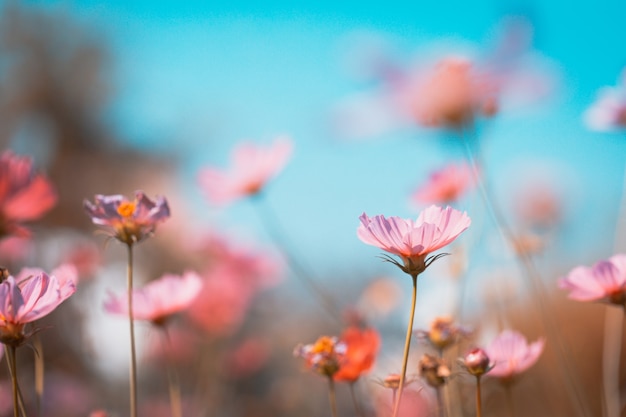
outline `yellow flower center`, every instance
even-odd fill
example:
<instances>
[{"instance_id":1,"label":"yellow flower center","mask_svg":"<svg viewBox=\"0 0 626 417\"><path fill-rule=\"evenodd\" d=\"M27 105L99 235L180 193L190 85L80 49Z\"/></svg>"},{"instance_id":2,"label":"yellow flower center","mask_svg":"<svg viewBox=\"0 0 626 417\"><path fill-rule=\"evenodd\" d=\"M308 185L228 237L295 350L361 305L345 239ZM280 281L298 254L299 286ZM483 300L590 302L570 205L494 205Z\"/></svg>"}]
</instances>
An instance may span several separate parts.
<instances>
[{"instance_id":1,"label":"yellow flower center","mask_svg":"<svg viewBox=\"0 0 626 417\"><path fill-rule=\"evenodd\" d=\"M329 354L333 352L335 344L333 338L326 336L321 336L312 347L312 353L325 353Z\"/></svg>"},{"instance_id":2,"label":"yellow flower center","mask_svg":"<svg viewBox=\"0 0 626 417\"><path fill-rule=\"evenodd\" d=\"M126 201L121 203L120 204L117 209L118 214L125 218L131 217L134 213L136 209L136 204L137 203L133 202Z\"/></svg>"}]
</instances>

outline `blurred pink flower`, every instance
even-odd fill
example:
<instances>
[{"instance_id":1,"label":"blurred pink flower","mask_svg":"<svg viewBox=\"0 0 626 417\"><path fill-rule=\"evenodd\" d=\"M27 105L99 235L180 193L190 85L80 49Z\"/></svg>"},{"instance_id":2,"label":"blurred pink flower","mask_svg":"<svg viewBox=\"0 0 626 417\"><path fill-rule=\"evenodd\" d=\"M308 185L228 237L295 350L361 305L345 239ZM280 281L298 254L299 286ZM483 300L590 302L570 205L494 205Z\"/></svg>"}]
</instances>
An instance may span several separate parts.
<instances>
[{"instance_id":1,"label":"blurred pink flower","mask_svg":"<svg viewBox=\"0 0 626 417\"><path fill-rule=\"evenodd\" d=\"M583 117L586 124L589 128L593 130L606 132L626 129L626 69L624 69L621 76L620 85L613 87L605 87L599 91L596 101L588 108Z\"/></svg>"},{"instance_id":2,"label":"blurred pink flower","mask_svg":"<svg viewBox=\"0 0 626 417\"><path fill-rule=\"evenodd\" d=\"M616 254L607 260L603 260L594 264L591 268L584 266L579 266L573 269L566 277L559 280L559 284L560 288L570 291L569 298L580 301L603 301L624 306L626 302L626 254Z\"/></svg>"},{"instance_id":3,"label":"blurred pink flower","mask_svg":"<svg viewBox=\"0 0 626 417\"><path fill-rule=\"evenodd\" d=\"M267 182L279 174L291 156L293 145L291 140L286 137L277 137L271 146L265 147L249 142L240 144L233 150L230 170L226 171L211 167L207 167L200 171L198 178L200 185L212 203L224 205L243 197L256 194L261 191Z\"/></svg>"},{"instance_id":4,"label":"blurred pink flower","mask_svg":"<svg viewBox=\"0 0 626 417\"><path fill-rule=\"evenodd\" d=\"M424 271L436 257L425 258L431 253L447 245L453 241L465 230L470 226L471 221L465 212L461 212L450 207L443 208L433 205L421 212L416 220L404 219L394 216L387 218L381 215L370 218L364 213L360 216L361 223L357 230L357 235L364 243L376 246L392 254L397 255L402 259L403 265L395 261L389 260L408 274L415 275Z\"/></svg>"},{"instance_id":5,"label":"blurred pink flower","mask_svg":"<svg viewBox=\"0 0 626 417\"><path fill-rule=\"evenodd\" d=\"M198 295L202 286L202 279L194 272L188 271L181 276L169 274L149 283L142 288L133 290L133 315L135 320L146 320L158 325L162 324L172 315L187 309ZM128 316L127 294L120 298L109 293L109 299L105 301L104 308L109 313Z\"/></svg>"},{"instance_id":6,"label":"blurred pink flower","mask_svg":"<svg viewBox=\"0 0 626 417\"><path fill-rule=\"evenodd\" d=\"M449 204L457 202L474 184L471 167L466 163L462 162L460 163L452 163L432 173L427 181L415 191L412 196L412 200L420 204Z\"/></svg>"},{"instance_id":7,"label":"blurred pink flower","mask_svg":"<svg viewBox=\"0 0 626 417\"><path fill-rule=\"evenodd\" d=\"M458 57L447 57L442 59L422 77L415 89L412 106L414 116L418 123L430 127L453 127L457 128L471 123L477 115L492 116L497 112L497 87L484 73L479 72L474 64L467 59Z\"/></svg>"},{"instance_id":8,"label":"blurred pink flower","mask_svg":"<svg viewBox=\"0 0 626 417\"><path fill-rule=\"evenodd\" d=\"M10 276L0 284L0 342L7 344L20 345L28 335L24 335L24 326L49 314L66 299L75 292L76 288L74 282L66 277L61 278L33 269L26 269L16 277ZM34 275L30 275L29 271L37 271Z\"/></svg>"},{"instance_id":9,"label":"blurred pink flower","mask_svg":"<svg viewBox=\"0 0 626 417\"><path fill-rule=\"evenodd\" d=\"M544 349L545 339L540 339L529 345L525 337L521 334L515 331L509 330L504 330L484 349L491 361L493 366L488 375L502 379L508 380L523 372L536 363Z\"/></svg>"},{"instance_id":10,"label":"blurred pink flower","mask_svg":"<svg viewBox=\"0 0 626 417\"><path fill-rule=\"evenodd\" d=\"M121 195L113 195L109 196L95 195L95 204L85 199L84 208L94 224L106 226L112 229L112 236L120 241L129 245L139 242L148 237L154 232L157 224L169 218L170 214L168 203L164 197L157 197L156 201L151 201L142 191L137 191L133 202Z\"/></svg>"},{"instance_id":11,"label":"blurred pink flower","mask_svg":"<svg viewBox=\"0 0 626 417\"><path fill-rule=\"evenodd\" d=\"M242 342L232 350L230 351L225 360L225 374L231 378L246 378L262 369L265 364L267 363L271 353L271 346L267 341L257 337L250 337Z\"/></svg>"},{"instance_id":12,"label":"blurred pink flower","mask_svg":"<svg viewBox=\"0 0 626 417\"><path fill-rule=\"evenodd\" d=\"M404 389L402 395L402 400L398 412L398 417L410 417L434 415L430 402L424 395L424 390L418 390ZM376 402L376 416L381 417L387 417L391 415L393 410L393 398L392 394L389 390L385 390L378 398ZM395 387L392 391L398 390Z\"/></svg>"},{"instance_id":13,"label":"blurred pink flower","mask_svg":"<svg viewBox=\"0 0 626 417\"><path fill-rule=\"evenodd\" d=\"M9 235L29 236L28 230L22 227L19 223L35 220L41 217L57 203L57 196L50 182L42 175L33 173L32 160L28 157L20 157L7 150L0 157L0 216L1 220L0 227L0 238Z\"/></svg>"}]
</instances>

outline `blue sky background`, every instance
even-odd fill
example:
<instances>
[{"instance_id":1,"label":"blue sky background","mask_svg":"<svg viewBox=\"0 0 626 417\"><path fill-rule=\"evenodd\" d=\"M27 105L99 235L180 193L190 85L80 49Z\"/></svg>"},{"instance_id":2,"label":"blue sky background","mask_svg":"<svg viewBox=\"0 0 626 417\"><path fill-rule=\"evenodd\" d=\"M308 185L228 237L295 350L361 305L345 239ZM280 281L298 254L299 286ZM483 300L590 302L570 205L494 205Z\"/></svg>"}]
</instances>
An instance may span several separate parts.
<instances>
[{"instance_id":1,"label":"blue sky background","mask_svg":"<svg viewBox=\"0 0 626 417\"><path fill-rule=\"evenodd\" d=\"M399 130L368 141L342 141L329 125L331 109L340 100L373 87L350 76L342 62L347 40L360 32L379 37L390 44L399 62L409 63L442 42L452 50L486 50L493 39L493 30L505 15L522 14L534 24L534 48L547 58L561 76L558 90L549 100L520 112L499 114L483 133L485 159L496 188L505 195L512 182L538 171L540 166L557 166L566 184L572 228L568 245L573 258L589 262L610 255L626 156L626 137L587 131L580 117L601 86L614 85L626 61L624 45L626 5L623 1L571 2L457 1L446 2L229 2L79 1L44 4L72 16L100 35L113 51L111 82L116 92L107 116L111 126L131 143L152 152L174 154L181 156L180 186L194 203L197 217L226 229L248 227L262 236L264 232L249 203L242 202L224 211L211 210L194 184L196 172L204 164L226 165L231 146L244 139L268 143L275 135L288 133L296 142L294 158L268 191L269 200L297 248L320 270L353 270L353 264L365 270L389 270L375 256L379 252L360 243L355 233L360 213L411 216L418 214L407 203L409 193L435 168L461 154L442 144L441 133L416 129Z\"/></svg>"}]
</instances>

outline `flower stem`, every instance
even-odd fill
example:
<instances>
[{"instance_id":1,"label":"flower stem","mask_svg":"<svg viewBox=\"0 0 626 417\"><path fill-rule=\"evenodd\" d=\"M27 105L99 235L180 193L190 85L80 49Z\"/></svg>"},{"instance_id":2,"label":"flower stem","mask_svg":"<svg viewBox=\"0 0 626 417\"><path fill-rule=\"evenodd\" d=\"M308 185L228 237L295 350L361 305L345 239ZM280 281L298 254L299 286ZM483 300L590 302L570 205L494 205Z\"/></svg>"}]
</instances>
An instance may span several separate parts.
<instances>
[{"instance_id":1,"label":"flower stem","mask_svg":"<svg viewBox=\"0 0 626 417\"><path fill-rule=\"evenodd\" d=\"M332 417L336 417L338 416L337 412L337 408L335 390L334 380L330 376L329 378L329 399Z\"/></svg>"},{"instance_id":2,"label":"flower stem","mask_svg":"<svg viewBox=\"0 0 626 417\"><path fill-rule=\"evenodd\" d=\"M13 381L13 376L14 374L12 366L13 361L11 358L11 352L8 345L5 345L5 349L7 357L7 364L10 376ZM17 387L18 403L20 411L23 416L27 415L25 411L24 403L21 391L19 385ZM15 377L16 379L16 384L17 382L17 377ZM15 355L12 356L15 357Z\"/></svg>"},{"instance_id":3,"label":"flower stem","mask_svg":"<svg viewBox=\"0 0 626 417\"><path fill-rule=\"evenodd\" d=\"M132 244L128 244L127 284L128 298L128 312L129 322L131 359L129 383L130 381L130 417L137 417L137 385L136 358L135 337L134 326L133 303L133 255Z\"/></svg>"},{"instance_id":4,"label":"flower stem","mask_svg":"<svg viewBox=\"0 0 626 417\"><path fill-rule=\"evenodd\" d=\"M476 379L476 417L482 417L482 412L481 391L481 376L477 374Z\"/></svg>"},{"instance_id":5,"label":"flower stem","mask_svg":"<svg viewBox=\"0 0 626 417\"><path fill-rule=\"evenodd\" d=\"M17 371L16 350L15 346L11 345L4 345L7 349L7 357L9 365L11 379L12 383L13 405L13 413L14 417L19 417L19 409L18 402L19 404L18 394L19 386L18 388Z\"/></svg>"},{"instance_id":6,"label":"flower stem","mask_svg":"<svg viewBox=\"0 0 626 417\"><path fill-rule=\"evenodd\" d=\"M37 405L38 415L41 417L43 416L43 411L42 404L43 406L44 383L44 373L45 369L44 365L43 346L40 338L38 334L33 335L33 344L35 352L35 359L34 363L35 367L35 385L37 397Z\"/></svg>"},{"instance_id":7,"label":"flower stem","mask_svg":"<svg viewBox=\"0 0 626 417\"><path fill-rule=\"evenodd\" d=\"M356 415L359 417L363 417L363 413L360 406L358 401L357 400L354 387L356 382L353 382L349 384L350 388L350 391L355 410Z\"/></svg>"},{"instance_id":8,"label":"flower stem","mask_svg":"<svg viewBox=\"0 0 626 417\"><path fill-rule=\"evenodd\" d=\"M181 395L180 384L177 372L172 362L172 358L170 354L172 345L170 337L166 327L163 327L167 349L166 350L168 356L166 360L167 368L169 391L171 413L172 417L182 417L182 412Z\"/></svg>"},{"instance_id":9,"label":"flower stem","mask_svg":"<svg viewBox=\"0 0 626 417\"><path fill-rule=\"evenodd\" d=\"M437 405L438 405L437 409L437 413L439 417L444 417L445 414L444 409L445 411L443 396L443 391L442 387L437 387L436 390Z\"/></svg>"},{"instance_id":10,"label":"flower stem","mask_svg":"<svg viewBox=\"0 0 626 417\"><path fill-rule=\"evenodd\" d=\"M403 390L406 378L406 372L408 361L410 345L413 327L414 315L416 304L417 282L417 273L412 276L412 299L410 317L409 323L407 329L403 358L402 372L401 375L398 390L398 394L394 403L394 407L392 417L397 417L401 400L402 398Z\"/></svg>"}]
</instances>

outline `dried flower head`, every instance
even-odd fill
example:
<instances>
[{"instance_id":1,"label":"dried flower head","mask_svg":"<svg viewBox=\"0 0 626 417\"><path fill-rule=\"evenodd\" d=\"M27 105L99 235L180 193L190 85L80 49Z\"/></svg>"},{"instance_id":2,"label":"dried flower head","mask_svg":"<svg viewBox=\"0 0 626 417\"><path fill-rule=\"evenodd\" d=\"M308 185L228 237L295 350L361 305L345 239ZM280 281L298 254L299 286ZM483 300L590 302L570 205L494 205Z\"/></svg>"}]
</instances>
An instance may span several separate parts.
<instances>
[{"instance_id":1,"label":"dried flower head","mask_svg":"<svg viewBox=\"0 0 626 417\"><path fill-rule=\"evenodd\" d=\"M397 266L406 273L415 276L419 275L435 260L443 254L441 254L427 258L429 254L447 245L457 238L472 222L465 212L460 212L450 207L442 208L434 205L421 212L415 221L392 216L387 218L381 215L370 218L364 212L359 218L361 222L357 230L357 235L363 242L380 248L401 258L402 264L388 257L385 259Z\"/></svg>"},{"instance_id":2,"label":"dried flower head","mask_svg":"<svg viewBox=\"0 0 626 417\"><path fill-rule=\"evenodd\" d=\"M424 339L438 351L442 351L457 342L459 337L467 336L472 333L469 329L454 325L452 317L437 317L432 322L429 331L417 331L418 336Z\"/></svg>"},{"instance_id":3,"label":"dried flower head","mask_svg":"<svg viewBox=\"0 0 626 417\"><path fill-rule=\"evenodd\" d=\"M437 388L445 384L451 373L449 368L442 359L425 353L420 360L418 365L420 374L430 386Z\"/></svg>"},{"instance_id":4,"label":"dried flower head","mask_svg":"<svg viewBox=\"0 0 626 417\"><path fill-rule=\"evenodd\" d=\"M121 195L113 195L109 196L95 195L95 204L85 199L84 208L94 224L106 226L111 230L111 236L128 245L140 242L151 235L155 230L157 224L169 218L170 214L168 203L164 197L157 197L156 201L152 201L142 191L137 191L132 201Z\"/></svg>"},{"instance_id":5,"label":"dried flower head","mask_svg":"<svg viewBox=\"0 0 626 417\"><path fill-rule=\"evenodd\" d=\"M331 378L339 371L341 364L344 360L347 349L347 346L336 337L322 336L315 343L306 345L298 345L294 350L294 356L303 358L308 368L324 376Z\"/></svg>"}]
</instances>

